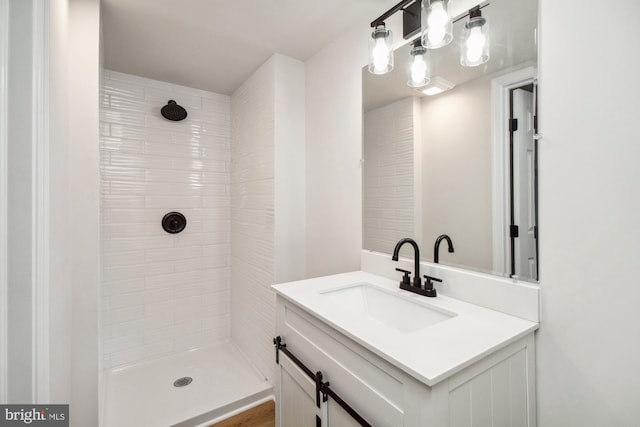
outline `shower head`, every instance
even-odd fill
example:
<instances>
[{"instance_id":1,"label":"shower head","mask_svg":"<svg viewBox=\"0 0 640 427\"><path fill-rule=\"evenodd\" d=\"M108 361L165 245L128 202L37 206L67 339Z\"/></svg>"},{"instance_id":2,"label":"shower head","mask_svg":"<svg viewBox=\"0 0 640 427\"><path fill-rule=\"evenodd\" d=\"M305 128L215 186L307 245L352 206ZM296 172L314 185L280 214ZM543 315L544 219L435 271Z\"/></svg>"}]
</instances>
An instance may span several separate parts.
<instances>
[{"instance_id":1,"label":"shower head","mask_svg":"<svg viewBox=\"0 0 640 427\"><path fill-rule=\"evenodd\" d=\"M161 112L162 116L167 119L173 121L181 121L187 117L187 111L173 100L169 100L167 105L161 108Z\"/></svg>"}]
</instances>

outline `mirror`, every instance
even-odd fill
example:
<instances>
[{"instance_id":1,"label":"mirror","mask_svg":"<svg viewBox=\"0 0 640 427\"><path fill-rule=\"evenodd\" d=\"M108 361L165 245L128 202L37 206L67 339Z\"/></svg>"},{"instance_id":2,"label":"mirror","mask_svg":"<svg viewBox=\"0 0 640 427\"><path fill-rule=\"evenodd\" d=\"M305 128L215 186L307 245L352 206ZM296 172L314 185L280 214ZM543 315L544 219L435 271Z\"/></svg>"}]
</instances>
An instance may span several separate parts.
<instances>
[{"instance_id":1,"label":"mirror","mask_svg":"<svg viewBox=\"0 0 640 427\"><path fill-rule=\"evenodd\" d=\"M434 261L434 247L437 237L446 234L451 238L455 252L449 254L446 240L439 246L439 263L529 281L537 281L537 155L535 147L536 100L537 88L536 73L537 53L536 36L538 16L538 0L493 0L479 4L490 26L491 58L479 67L467 68L460 66L458 39L467 16L454 23L454 41L446 47L428 51L432 82L437 76L455 84L452 89L432 97L407 86L410 43L395 50L395 70L385 75L372 75L363 67L363 249L390 254L401 237L412 237L421 245L421 260Z\"/></svg>"}]
</instances>

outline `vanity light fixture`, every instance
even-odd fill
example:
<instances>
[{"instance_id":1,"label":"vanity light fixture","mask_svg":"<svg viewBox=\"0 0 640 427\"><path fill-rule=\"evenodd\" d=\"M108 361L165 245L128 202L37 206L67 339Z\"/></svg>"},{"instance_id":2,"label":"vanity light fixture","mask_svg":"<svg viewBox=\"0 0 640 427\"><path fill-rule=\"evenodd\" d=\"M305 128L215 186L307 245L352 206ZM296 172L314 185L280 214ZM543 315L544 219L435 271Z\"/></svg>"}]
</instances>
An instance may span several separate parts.
<instances>
[{"instance_id":1,"label":"vanity light fixture","mask_svg":"<svg viewBox=\"0 0 640 427\"><path fill-rule=\"evenodd\" d=\"M436 95L451 89L455 87L455 84L441 77L437 76L432 79L426 87L420 89L420 91L426 95L431 96Z\"/></svg>"},{"instance_id":2,"label":"vanity light fixture","mask_svg":"<svg viewBox=\"0 0 640 427\"><path fill-rule=\"evenodd\" d=\"M448 45L453 39L453 26L452 19L449 13L449 0L422 0L422 44L430 49L436 49Z\"/></svg>"},{"instance_id":3,"label":"vanity light fixture","mask_svg":"<svg viewBox=\"0 0 640 427\"><path fill-rule=\"evenodd\" d=\"M462 66L469 67L473 67L478 66L487 62L490 56L489 49L490 44L488 23L481 13L480 7L477 6L469 11L469 21L465 23L462 34L460 44L460 62Z\"/></svg>"},{"instance_id":4,"label":"vanity light fixture","mask_svg":"<svg viewBox=\"0 0 640 427\"><path fill-rule=\"evenodd\" d=\"M394 63L392 40L392 32L386 29L384 22L376 23L374 31L371 33L371 37L369 41L369 66L368 68L371 73L380 75L388 73L393 69Z\"/></svg>"},{"instance_id":5,"label":"vanity light fixture","mask_svg":"<svg viewBox=\"0 0 640 427\"><path fill-rule=\"evenodd\" d=\"M410 57L409 78L407 84L410 87L416 88L425 86L429 83L430 79L429 65L427 55L427 49L422 44L420 38L419 38L414 41L413 46L410 52Z\"/></svg>"}]
</instances>

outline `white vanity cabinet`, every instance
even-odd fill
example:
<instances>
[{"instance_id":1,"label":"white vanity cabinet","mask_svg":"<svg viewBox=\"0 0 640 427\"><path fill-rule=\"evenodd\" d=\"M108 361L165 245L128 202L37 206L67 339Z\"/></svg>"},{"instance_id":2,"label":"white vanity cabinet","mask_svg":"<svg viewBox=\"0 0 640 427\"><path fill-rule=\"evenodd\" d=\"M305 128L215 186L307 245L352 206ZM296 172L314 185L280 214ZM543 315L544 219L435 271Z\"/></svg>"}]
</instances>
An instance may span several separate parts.
<instances>
[{"instance_id":1,"label":"white vanity cabinet","mask_svg":"<svg viewBox=\"0 0 640 427\"><path fill-rule=\"evenodd\" d=\"M428 385L395 364L350 338L325 320L319 318L306 309L279 294L277 298L277 335L281 337L286 349L309 369L306 373L283 352L279 352L277 391L277 425L281 427L339 427L360 425L330 397L318 406L316 396L316 383L308 374L320 371L333 390L372 426L406 427L500 427L535 426L534 339L532 331L488 354L459 368L455 372ZM415 357L434 360L442 356L431 352L424 343L414 342ZM450 336L452 343L465 337Z\"/></svg>"}]
</instances>

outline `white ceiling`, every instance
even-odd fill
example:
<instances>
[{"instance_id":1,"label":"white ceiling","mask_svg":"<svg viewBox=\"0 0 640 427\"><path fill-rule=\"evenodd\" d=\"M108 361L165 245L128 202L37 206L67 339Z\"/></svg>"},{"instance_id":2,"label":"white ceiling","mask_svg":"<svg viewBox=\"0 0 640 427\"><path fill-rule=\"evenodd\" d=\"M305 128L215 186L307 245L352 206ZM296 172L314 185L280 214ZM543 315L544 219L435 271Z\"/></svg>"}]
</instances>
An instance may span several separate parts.
<instances>
[{"instance_id":1,"label":"white ceiling","mask_svg":"<svg viewBox=\"0 0 640 427\"><path fill-rule=\"evenodd\" d=\"M398 0L102 0L104 68L230 95L262 64L276 52L304 61L310 57L353 25L366 25L395 4ZM363 39L363 47L368 42Z\"/></svg>"}]
</instances>

